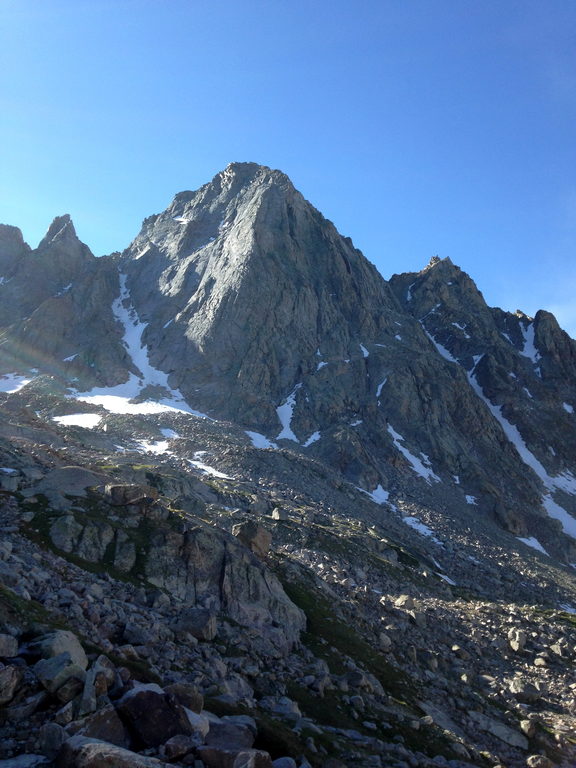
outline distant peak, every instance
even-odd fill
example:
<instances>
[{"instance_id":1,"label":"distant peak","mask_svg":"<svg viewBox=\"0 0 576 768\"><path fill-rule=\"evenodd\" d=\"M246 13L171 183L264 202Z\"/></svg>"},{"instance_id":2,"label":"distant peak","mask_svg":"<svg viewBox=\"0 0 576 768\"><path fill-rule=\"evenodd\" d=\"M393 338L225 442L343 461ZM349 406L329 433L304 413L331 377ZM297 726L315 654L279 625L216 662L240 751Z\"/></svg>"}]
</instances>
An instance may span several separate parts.
<instances>
[{"instance_id":1,"label":"distant peak","mask_svg":"<svg viewBox=\"0 0 576 768\"><path fill-rule=\"evenodd\" d=\"M46 234L37 248L47 247L56 241L69 241L78 239L69 213L55 218L52 222Z\"/></svg>"},{"instance_id":2,"label":"distant peak","mask_svg":"<svg viewBox=\"0 0 576 768\"><path fill-rule=\"evenodd\" d=\"M421 272L426 272L433 268L437 268L438 267L444 270L454 268L454 264L449 257L441 258L437 255L434 255L430 260L428 264Z\"/></svg>"}]
</instances>

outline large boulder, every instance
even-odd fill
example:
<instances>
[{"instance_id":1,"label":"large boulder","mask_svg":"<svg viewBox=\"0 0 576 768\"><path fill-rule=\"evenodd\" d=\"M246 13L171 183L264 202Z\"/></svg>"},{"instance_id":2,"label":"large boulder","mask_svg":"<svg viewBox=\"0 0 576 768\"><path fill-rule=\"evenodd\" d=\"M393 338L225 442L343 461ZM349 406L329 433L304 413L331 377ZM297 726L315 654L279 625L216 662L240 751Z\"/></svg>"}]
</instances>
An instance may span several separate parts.
<instances>
[{"instance_id":1,"label":"large boulder","mask_svg":"<svg viewBox=\"0 0 576 768\"><path fill-rule=\"evenodd\" d=\"M127 725L137 744L147 747L158 746L177 734L191 735L193 730L185 710L176 700L156 684L140 684L124 695L116 705L117 710L120 716Z\"/></svg>"},{"instance_id":2,"label":"large boulder","mask_svg":"<svg viewBox=\"0 0 576 768\"><path fill-rule=\"evenodd\" d=\"M269 553L272 540L272 536L270 532L253 521L247 521L233 526L232 533L258 557L263 558Z\"/></svg>"},{"instance_id":3,"label":"large boulder","mask_svg":"<svg viewBox=\"0 0 576 768\"><path fill-rule=\"evenodd\" d=\"M69 653L70 661L85 670L88 666L88 660L85 652L80 642L75 634L67 630L55 630L55 631L45 634L37 638L30 644L29 649L33 654L37 654L43 658L48 659L64 653Z\"/></svg>"},{"instance_id":4,"label":"large boulder","mask_svg":"<svg viewBox=\"0 0 576 768\"><path fill-rule=\"evenodd\" d=\"M57 768L113 768L168 768L168 764L155 758L144 756L112 744L80 735L76 735L66 741L59 752L56 762Z\"/></svg>"}]
</instances>

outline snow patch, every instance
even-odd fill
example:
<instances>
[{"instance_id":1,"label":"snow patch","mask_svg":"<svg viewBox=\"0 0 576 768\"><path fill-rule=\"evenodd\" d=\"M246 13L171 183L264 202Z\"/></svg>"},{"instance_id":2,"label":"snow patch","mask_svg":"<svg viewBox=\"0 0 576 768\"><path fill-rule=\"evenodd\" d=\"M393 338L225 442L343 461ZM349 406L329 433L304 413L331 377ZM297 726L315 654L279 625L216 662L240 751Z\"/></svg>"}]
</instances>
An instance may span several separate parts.
<instances>
[{"instance_id":1,"label":"snow patch","mask_svg":"<svg viewBox=\"0 0 576 768\"><path fill-rule=\"evenodd\" d=\"M437 350L442 357L451 362L458 363L458 362L449 351L445 347L435 340L435 339L426 329L422 323L421 324L423 329L425 333Z\"/></svg>"},{"instance_id":2,"label":"snow patch","mask_svg":"<svg viewBox=\"0 0 576 768\"><path fill-rule=\"evenodd\" d=\"M369 353L365 346L361 344L359 344L361 350L364 358L367 358L369 355Z\"/></svg>"},{"instance_id":3,"label":"snow patch","mask_svg":"<svg viewBox=\"0 0 576 768\"><path fill-rule=\"evenodd\" d=\"M303 443L303 447L307 447L319 440L320 440L321 436L320 432L316 431Z\"/></svg>"},{"instance_id":4,"label":"snow patch","mask_svg":"<svg viewBox=\"0 0 576 768\"><path fill-rule=\"evenodd\" d=\"M190 464L204 473L217 478L230 480L234 478L225 474L201 461L201 457L205 455L206 451L199 451L194 454L194 460L187 460Z\"/></svg>"},{"instance_id":5,"label":"snow patch","mask_svg":"<svg viewBox=\"0 0 576 768\"><path fill-rule=\"evenodd\" d=\"M436 537L434 531L429 527L423 523L417 518L412 516L408 516L408 517L401 518L403 522L418 532L422 535L427 537L439 545L443 546L442 542Z\"/></svg>"},{"instance_id":6,"label":"snow patch","mask_svg":"<svg viewBox=\"0 0 576 768\"><path fill-rule=\"evenodd\" d=\"M379 398L381 394L383 388L387 382L387 377L385 377L382 382L378 385L376 392L376 398Z\"/></svg>"},{"instance_id":7,"label":"snow patch","mask_svg":"<svg viewBox=\"0 0 576 768\"><path fill-rule=\"evenodd\" d=\"M382 488L381 484L377 484L379 485L371 492L361 488L360 486L356 489L367 495L376 503L381 505L388 502L389 496L389 492Z\"/></svg>"},{"instance_id":8,"label":"snow patch","mask_svg":"<svg viewBox=\"0 0 576 768\"><path fill-rule=\"evenodd\" d=\"M524 340L524 345L520 353L521 354L529 359L535 364L537 364L541 358L541 356L535 345L535 332L534 323L530 323L526 329L521 322L520 327Z\"/></svg>"},{"instance_id":9,"label":"snow patch","mask_svg":"<svg viewBox=\"0 0 576 768\"><path fill-rule=\"evenodd\" d=\"M412 289L415 284L415 282L411 283L413 284L410 284L407 290L406 301L409 302L412 300Z\"/></svg>"},{"instance_id":10,"label":"snow patch","mask_svg":"<svg viewBox=\"0 0 576 768\"><path fill-rule=\"evenodd\" d=\"M143 440L139 441L136 441L136 449L140 452L150 453L158 455L170 453L168 449L168 441L156 441Z\"/></svg>"},{"instance_id":11,"label":"snow patch","mask_svg":"<svg viewBox=\"0 0 576 768\"><path fill-rule=\"evenodd\" d=\"M72 355L63 359L64 362L68 362L72 361L76 358L78 357L79 353L76 353Z\"/></svg>"},{"instance_id":12,"label":"snow patch","mask_svg":"<svg viewBox=\"0 0 576 768\"><path fill-rule=\"evenodd\" d=\"M64 426L77 426L89 429L93 429L96 428L102 419L102 416L98 414L86 413L81 413L79 414L72 414L54 417L52 420Z\"/></svg>"},{"instance_id":13,"label":"snow patch","mask_svg":"<svg viewBox=\"0 0 576 768\"><path fill-rule=\"evenodd\" d=\"M539 460L529 449L516 426L509 422L502 414L502 407L494 405L485 395L473 372L468 372L468 379L474 391L485 403L490 411L500 424L509 441L513 444L523 462L533 470L548 491L543 497L542 502L549 515L562 523L564 532L576 539L576 519L571 515L553 499L553 491L560 490L572 495L576 495L576 479L568 470L557 476L551 476Z\"/></svg>"},{"instance_id":14,"label":"snow patch","mask_svg":"<svg viewBox=\"0 0 576 768\"><path fill-rule=\"evenodd\" d=\"M174 411L186 413L203 418L211 419L206 415L189 407L179 390L172 389L168 383L168 374L155 368L150 362L147 348L143 341L143 334L148 324L141 322L131 302L126 282L127 278L125 274L120 273L120 295L113 303L112 307L114 315L124 328L123 343L140 375L130 374L127 382L111 387L94 388L90 391L71 395L77 399L98 405L113 413L134 414L142 414L159 413L165 411ZM142 391L149 386L158 387L166 391L166 397L135 403L131 401L139 397Z\"/></svg>"},{"instance_id":15,"label":"snow patch","mask_svg":"<svg viewBox=\"0 0 576 768\"><path fill-rule=\"evenodd\" d=\"M324 367L328 365L328 363L324 361L320 361L317 365L317 366L316 370L318 371L322 369Z\"/></svg>"},{"instance_id":16,"label":"snow patch","mask_svg":"<svg viewBox=\"0 0 576 768\"><path fill-rule=\"evenodd\" d=\"M429 466L425 466L422 460L415 456L404 446L400 443L405 441L403 437L393 429L393 428L389 423L388 427L388 431L392 437L395 447L402 453L416 473L430 484L432 479L433 480L440 483L441 480L433 471Z\"/></svg>"},{"instance_id":17,"label":"snow patch","mask_svg":"<svg viewBox=\"0 0 576 768\"><path fill-rule=\"evenodd\" d=\"M355 427L353 426L357 426L363 423L364 422L360 419L358 419L350 423L350 426Z\"/></svg>"},{"instance_id":18,"label":"snow patch","mask_svg":"<svg viewBox=\"0 0 576 768\"><path fill-rule=\"evenodd\" d=\"M283 404L276 408L276 411L281 424L282 428L276 439L287 439L299 443L298 439L291 428L291 423L296 400L297 391L302 387L302 383L298 383Z\"/></svg>"},{"instance_id":19,"label":"snow patch","mask_svg":"<svg viewBox=\"0 0 576 768\"><path fill-rule=\"evenodd\" d=\"M567 413L572 414L574 413L574 409L573 406L565 402L563 402L562 406Z\"/></svg>"},{"instance_id":20,"label":"snow patch","mask_svg":"<svg viewBox=\"0 0 576 768\"><path fill-rule=\"evenodd\" d=\"M526 545L548 556L550 555L548 553L536 538L532 537L525 538L517 537L519 541L523 542Z\"/></svg>"},{"instance_id":21,"label":"snow patch","mask_svg":"<svg viewBox=\"0 0 576 768\"><path fill-rule=\"evenodd\" d=\"M0 392L10 394L16 393L32 381L32 379L15 373L9 373L11 374L6 374L0 377Z\"/></svg>"},{"instance_id":22,"label":"snow patch","mask_svg":"<svg viewBox=\"0 0 576 768\"><path fill-rule=\"evenodd\" d=\"M252 431L245 430L245 434L249 437L252 443L253 447L260 449L269 449L267 448L277 449L278 446L260 433Z\"/></svg>"},{"instance_id":23,"label":"snow patch","mask_svg":"<svg viewBox=\"0 0 576 768\"><path fill-rule=\"evenodd\" d=\"M467 495L465 496L466 502L467 504L472 505L477 505L477 500L475 496L471 495Z\"/></svg>"},{"instance_id":24,"label":"snow patch","mask_svg":"<svg viewBox=\"0 0 576 768\"><path fill-rule=\"evenodd\" d=\"M176 432L173 430L169 428L160 428L160 431L163 436L168 439L179 439L180 435Z\"/></svg>"},{"instance_id":25,"label":"snow patch","mask_svg":"<svg viewBox=\"0 0 576 768\"><path fill-rule=\"evenodd\" d=\"M460 325L460 324L456 322L452 322L451 324L458 329L463 333L466 339L470 339L472 337L467 333L466 329L466 326Z\"/></svg>"}]
</instances>

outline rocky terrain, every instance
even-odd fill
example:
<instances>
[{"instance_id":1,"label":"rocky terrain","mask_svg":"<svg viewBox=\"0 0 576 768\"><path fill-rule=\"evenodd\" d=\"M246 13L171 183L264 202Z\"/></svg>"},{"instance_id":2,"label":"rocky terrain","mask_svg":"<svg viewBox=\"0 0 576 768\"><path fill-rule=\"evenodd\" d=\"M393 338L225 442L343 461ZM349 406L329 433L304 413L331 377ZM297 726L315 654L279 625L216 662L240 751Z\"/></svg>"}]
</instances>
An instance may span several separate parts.
<instances>
[{"instance_id":1,"label":"rocky terrain","mask_svg":"<svg viewBox=\"0 0 576 768\"><path fill-rule=\"evenodd\" d=\"M418 274L394 275L389 282L276 171L248 163L233 164L198 191L179 193L165 212L148 218L129 249L97 260L78 239L69 216L56 218L38 248L32 251L14 226L0 228L0 766L154 766L315 768L468 766L541 768L576 765L576 466L576 344L545 311L533 318L488 307L472 280L448 259L434 259Z\"/></svg>"}]
</instances>

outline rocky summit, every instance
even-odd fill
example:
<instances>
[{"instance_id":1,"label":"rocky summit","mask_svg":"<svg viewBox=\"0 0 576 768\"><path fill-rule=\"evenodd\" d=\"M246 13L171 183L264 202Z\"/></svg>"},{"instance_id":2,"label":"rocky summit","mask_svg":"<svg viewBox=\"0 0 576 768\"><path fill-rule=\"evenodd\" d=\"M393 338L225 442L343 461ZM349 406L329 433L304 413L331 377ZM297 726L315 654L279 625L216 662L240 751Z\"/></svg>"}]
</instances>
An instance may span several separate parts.
<instances>
[{"instance_id":1,"label":"rocky summit","mask_svg":"<svg viewBox=\"0 0 576 768\"><path fill-rule=\"evenodd\" d=\"M383 277L295 188L283 173L252 163L233 163L199 190L178 193L166 211L148 218L127 250L98 258L79 240L69 215L57 216L36 250L27 245L16 226L0 227L0 767L192 766L196 768L569 768L576 765L576 344L544 310L533 317L489 307L472 279L447 258L434 257L420 272Z\"/></svg>"}]
</instances>

